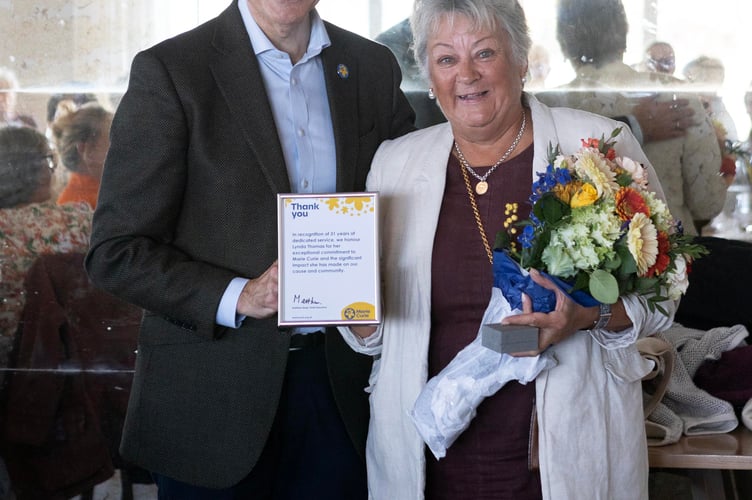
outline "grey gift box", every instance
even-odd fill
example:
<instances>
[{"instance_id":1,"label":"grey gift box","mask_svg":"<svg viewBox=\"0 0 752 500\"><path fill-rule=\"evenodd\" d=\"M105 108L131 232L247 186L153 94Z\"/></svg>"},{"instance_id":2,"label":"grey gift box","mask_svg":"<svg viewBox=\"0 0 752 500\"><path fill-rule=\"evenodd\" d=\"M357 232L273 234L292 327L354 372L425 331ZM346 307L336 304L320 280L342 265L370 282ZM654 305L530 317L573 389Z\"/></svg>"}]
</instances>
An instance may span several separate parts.
<instances>
[{"instance_id":1,"label":"grey gift box","mask_svg":"<svg viewBox=\"0 0 752 500\"><path fill-rule=\"evenodd\" d=\"M538 349L538 329L534 327L525 325L503 325L498 323L482 325L481 333L483 346L500 353L512 353L533 351Z\"/></svg>"}]
</instances>

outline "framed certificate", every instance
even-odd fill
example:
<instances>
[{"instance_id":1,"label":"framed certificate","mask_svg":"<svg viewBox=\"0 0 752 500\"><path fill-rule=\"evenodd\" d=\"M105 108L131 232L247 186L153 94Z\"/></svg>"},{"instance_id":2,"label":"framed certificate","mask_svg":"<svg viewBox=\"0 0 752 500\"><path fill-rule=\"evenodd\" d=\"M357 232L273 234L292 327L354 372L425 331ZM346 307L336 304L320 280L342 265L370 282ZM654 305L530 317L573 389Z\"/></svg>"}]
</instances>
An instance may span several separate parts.
<instances>
[{"instance_id":1,"label":"framed certificate","mask_svg":"<svg viewBox=\"0 0 752 500\"><path fill-rule=\"evenodd\" d=\"M367 192L326 194L278 194L279 293L278 326L288 326L355 324L375 324L381 322L378 225L378 194Z\"/></svg>"}]
</instances>

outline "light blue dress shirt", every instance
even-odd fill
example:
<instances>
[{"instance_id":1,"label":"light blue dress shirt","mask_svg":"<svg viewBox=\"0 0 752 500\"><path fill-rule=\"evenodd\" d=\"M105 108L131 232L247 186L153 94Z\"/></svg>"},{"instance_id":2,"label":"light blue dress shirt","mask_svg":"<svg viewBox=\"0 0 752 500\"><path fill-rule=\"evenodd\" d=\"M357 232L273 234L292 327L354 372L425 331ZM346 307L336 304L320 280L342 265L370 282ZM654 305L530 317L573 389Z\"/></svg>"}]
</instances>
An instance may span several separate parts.
<instances>
[{"instance_id":1,"label":"light blue dress shirt","mask_svg":"<svg viewBox=\"0 0 752 500\"><path fill-rule=\"evenodd\" d=\"M301 59L293 66L288 54L277 49L263 32L253 18L245 0L238 0L238 6L257 58L271 107L282 148L292 191L296 193L327 193L336 191L336 153L333 129L320 52L331 43L322 20L315 10L311 13L311 33L307 50ZM245 318L236 314L237 304L240 294L248 279L235 277L227 287L219 304L216 321L220 325L237 328Z\"/></svg>"}]
</instances>

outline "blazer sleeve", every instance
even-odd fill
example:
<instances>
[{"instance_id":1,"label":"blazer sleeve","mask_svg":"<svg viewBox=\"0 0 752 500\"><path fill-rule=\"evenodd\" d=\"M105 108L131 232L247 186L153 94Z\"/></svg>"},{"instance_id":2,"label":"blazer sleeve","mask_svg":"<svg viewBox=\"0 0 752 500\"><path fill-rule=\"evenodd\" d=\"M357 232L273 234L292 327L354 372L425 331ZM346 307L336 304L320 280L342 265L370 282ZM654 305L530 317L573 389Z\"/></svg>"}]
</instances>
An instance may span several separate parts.
<instances>
[{"instance_id":1,"label":"blazer sleeve","mask_svg":"<svg viewBox=\"0 0 752 500\"><path fill-rule=\"evenodd\" d=\"M219 301L226 286L235 275L232 271L194 258L175 243L175 233L182 222L180 218L188 176L189 123L183 101L186 97L179 94L166 66L153 52L138 53L133 62L129 87L118 108L111 128L111 144L104 170L97 209L94 216L90 250L85 263L90 277L96 285L127 301L160 315L178 325L210 336L214 335L214 320Z\"/></svg>"}]
</instances>

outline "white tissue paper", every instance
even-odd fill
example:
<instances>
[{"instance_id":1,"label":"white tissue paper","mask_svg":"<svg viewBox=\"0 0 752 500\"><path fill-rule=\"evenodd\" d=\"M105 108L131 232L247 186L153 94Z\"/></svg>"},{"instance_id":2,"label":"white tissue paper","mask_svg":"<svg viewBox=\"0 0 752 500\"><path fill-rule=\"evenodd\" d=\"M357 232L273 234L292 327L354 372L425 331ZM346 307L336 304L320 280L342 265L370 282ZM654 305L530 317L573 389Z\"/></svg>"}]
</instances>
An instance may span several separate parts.
<instances>
[{"instance_id":1,"label":"white tissue paper","mask_svg":"<svg viewBox=\"0 0 752 500\"><path fill-rule=\"evenodd\" d=\"M410 414L422 438L437 459L444 457L447 449L468 426L476 414L476 409L483 399L494 394L509 381L516 380L524 384L534 380L541 372L556 365L556 360L548 351L534 357L514 357L482 347L480 328L475 340L458 353L454 359L438 374L429 380L419 395ZM522 312L512 309L499 288L493 287L490 301L481 324L498 323L507 316Z\"/></svg>"}]
</instances>

